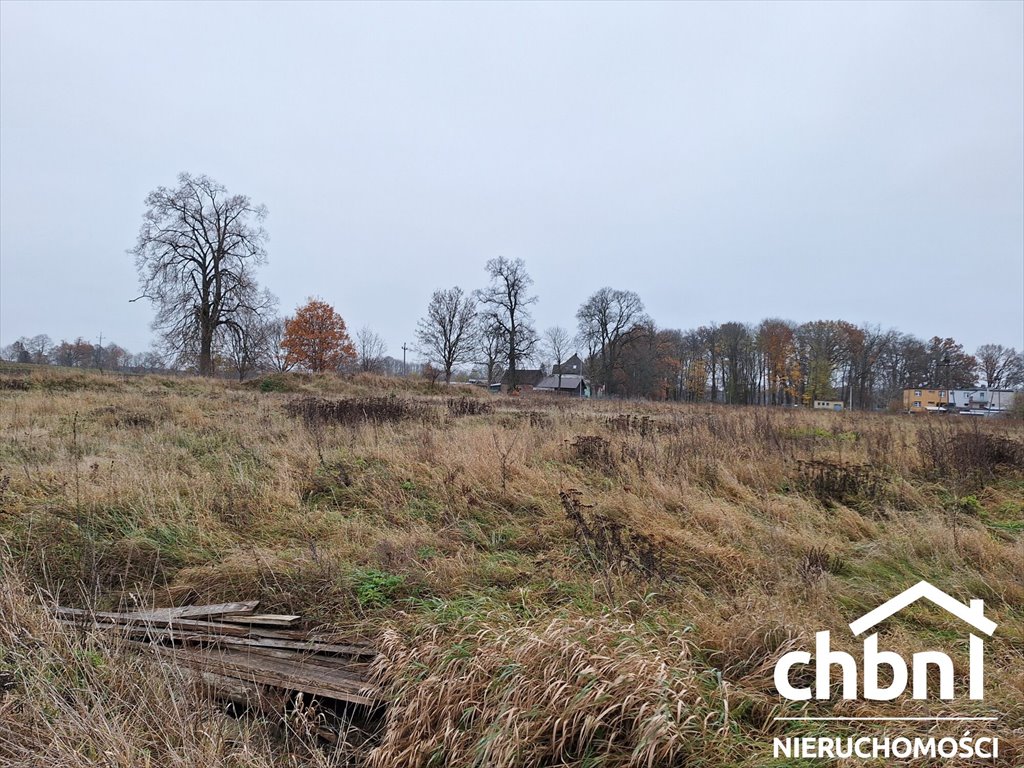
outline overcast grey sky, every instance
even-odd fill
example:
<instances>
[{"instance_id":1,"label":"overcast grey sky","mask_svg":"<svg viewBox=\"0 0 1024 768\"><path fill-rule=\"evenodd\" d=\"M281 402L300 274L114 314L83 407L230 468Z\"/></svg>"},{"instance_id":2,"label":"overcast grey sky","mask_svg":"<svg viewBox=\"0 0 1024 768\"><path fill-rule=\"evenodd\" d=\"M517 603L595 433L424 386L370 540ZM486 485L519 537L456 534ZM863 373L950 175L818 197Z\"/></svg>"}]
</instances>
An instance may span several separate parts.
<instances>
[{"instance_id":1,"label":"overcast grey sky","mask_svg":"<svg viewBox=\"0 0 1024 768\"><path fill-rule=\"evenodd\" d=\"M124 251L134 244L147 192L184 172L203 173L269 207L270 262L261 275L287 312L311 294L333 303L353 330L369 323L398 355L436 287L480 287L488 257L523 257L535 281L537 326L573 326L577 305L601 285L637 290L660 327L690 328L710 321L837 318L958 339L971 351L985 341L1024 347L1024 3L628 4L26 3L0 1L0 341L35 334L112 338L135 352L149 346L151 307L138 301L134 264Z\"/></svg>"}]
</instances>

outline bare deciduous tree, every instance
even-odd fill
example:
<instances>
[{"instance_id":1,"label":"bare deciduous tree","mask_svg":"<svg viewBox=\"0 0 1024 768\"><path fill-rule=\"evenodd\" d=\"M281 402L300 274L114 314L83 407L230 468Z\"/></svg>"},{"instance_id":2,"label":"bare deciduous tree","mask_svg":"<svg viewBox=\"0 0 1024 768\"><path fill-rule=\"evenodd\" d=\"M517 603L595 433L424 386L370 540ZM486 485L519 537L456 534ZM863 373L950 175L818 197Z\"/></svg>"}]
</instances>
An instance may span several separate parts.
<instances>
[{"instance_id":1,"label":"bare deciduous tree","mask_svg":"<svg viewBox=\"0 0 1024 768\"><path fill-rule=\"evenodd\" d=\"M26 338L22 337L4 348L2 352L3 359L11 362L22 363L27 363L31 361L31 356L25 344Z\"/></svg>"},{"instance_id":2,"label":"bare deciduous tree","mask_svg":"<svg viewBox=\"0 0 1024 768\"><path fill-rule=\"evenodd\" d=\"M477 298L481 305L486 326L499 334L503 342L509 377L509 389L515 389L518 383L517 377L518 365L531 357L539 340L527 307L537 301L537 297L528 295L533 281L526 271L525 264L521 258L512 260L502 257L487 261L487 269L491 282L488 287L477 291Z\"/></svg>"},{"instance_id":3,"label":"bare deciduous tree","mask_svg":"<svg viewBox=\"0 0 1024 768\"><path fill-rule=\"evenodd\" d=\"M18 362L26 362L38 364L46 364L50 363L49 354L53 347L53 343L50 337L46 334L39 334L32 337L21 337L15 344L19 346L18 351Z\"/></svg>"},{"instance_id":4,"label":"bare deciduous tree","mask_svg":"<svg viewBox=\"0 0 1024 768\"><path fill-rule=\"evenodd\" d=\"M623 341L634 326L651 324L644 312L644 307L639 295L632 291L620 290L605 287L593 294L577 311L580 338L599 356L599 380L610 392L613 386L613 376Z\"/></svg>"},{"instance_id":5,"label":"bare deciduous tree","mask_svg":"<svg viewBox=\"0 0 1024 768\"><path fill-rule=\"evenodd\" d=\"M453 367L457 364L472 361L475 339L476 306L474 300L457 287L435 291L428 306L427 314L418 324L416 334L422 352L439 365L444 374L445 382L450 384Z\"/></svg>"},{"instance_id":6,"label":"bare deciduous tree","mask_svg":"<svg viewBox=\"0 0 1024 768\"><path fill-rule=\"evenodd\" d=\"M356 343L357 363L361 371L368 372L380 372L383 368L383 362L387 349L386 343L380 335L375 332L368 326L364 326L356 333Z\"/></svg>"},{"instance_id":7,"label":"bare deciduous tree","mask_svg":"<svg viewBox=\"0 0 1024 768\"><path fill-rule=\"evenodd\" d=\"M562 365L569 350L571 342L571 336L567 330L559 326L548 327L544 333L544 344L546 352L551 356L557 369L558 383L558 390L561 391L562 377Z\"/></svg>"},{"instance_id":8,"label":"bare deciduous tree","mask_svg":"<svg viewBox=\"0 0 1024 768\"><path fill-rule=\"evenodd\" d=\"M987 387L991 389L1012 388L1024 383L1024 354L1018 353L1015 348L1008 348L998 344L984 344L977 349L976 356L979 368Z\"/></svg>"},{"instance_id":9,"label":"bare deciduous tree","mask_svg":"<svg viewBox=\"0 0 1024 768\"><path fill-rule=\"evenodd\" d=\"M272 353L272 341L275 331L276 319L266 319L254 312L245 312L238 315L235 322L227 330L225 342L225 353L241 382L250 373L262 367L270 364Z\"/></svg>"},{"instance_id":10,"label":"bare deciduous tree","mask_svg":"<svg viewBox=\"0 0 1024 768\"><path fill-rule=\"evenodd\" d=\"M506 350L501 330L487 324L486 318L478 318L476 351L479 364L484 367L488 385L495 383L496 379L500 379L504 372Z\"/></svg>"},{"instance_id":11,"label":"bare deciduous tree","mask_svg":"<svg viewBox=\"0 0 1024 768\"><path fill-rule=\"evenodd\" d=\"M157 307L153 328L160 331L167 345L182 358L196 357L200 375L213 374L213 355L218 333L224 328L237 328L240 316L246 312L264 313L266 294L258 289L253 270L266 261L265 243L267 236L262 224L267 208L255 205L244 195L229 195L225 187L204 175L194 176L184 173L178 176L178 187L171 189L160 186L146 197L147 208L136 245L133 250L143 293L137 298L147 298Z\"/></svg>"},{"instance_id":12,"label":"bare deciduous tree","mask_svg":"<svg viewBox=\"0 0 1024 768\"><path fill-rule=\"evenodd\" d=\"M294 367L294 362L289 356L282 343L285 339L286 325L290 318L273 317L269 319L266 324L268 366L274 370L285 373Z\"/></svg>"}]
</instances>

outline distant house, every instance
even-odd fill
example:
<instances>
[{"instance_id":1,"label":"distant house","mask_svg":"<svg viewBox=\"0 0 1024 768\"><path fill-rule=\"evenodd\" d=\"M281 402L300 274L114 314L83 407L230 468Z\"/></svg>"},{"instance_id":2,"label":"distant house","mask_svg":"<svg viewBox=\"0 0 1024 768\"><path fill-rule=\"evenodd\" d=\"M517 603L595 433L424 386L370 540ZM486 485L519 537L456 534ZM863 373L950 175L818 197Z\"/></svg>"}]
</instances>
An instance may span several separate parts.
<instances>
[{"instance_id":1,"label":"distant house","mask_svg":"<svg viewBox=\"0 0 1024 768\"><path fill-rule=\"evenodd\" d=\"M844 407L843 401L821 400L815 400L813 403L813 408L819 410L842 411Z\"/></svg>"},{"instance_id":2,"label":"distant house","mask_svg":"<svg viewBox=\"0 0 1024 768\"><path fill-rule=\"evenodd\" d=\"M560 374L573 374L582 376L583 372L583 362L578 354L574 353L571 357L564 361L559 365L557 364L553 365L551 373L554 375Z\"/></svg>"},{"instance_id":3,"label":"distant house","mask_svg":"<svg viewBox=\"0 0 1024 768\"><path fill-rule=\"evenodd\" d=\"M546 372L542 369L525 369L516 371L516 377L517 385L520 391L532 391L546 376ZM507 393L511 385L511 378L510 373L506 372L501 381L501 391Z\"/></svg>"},{"instance_id":4,"label":"distant house","mask_svg":"<svg viewBox=\"0 0 1024 768\"><path fill-rule=\"evenodd\" d=\"M904 410L911 413L945 410L949 402L948 393L945 389L921 387L905 389L903 395Z\"/></svg>"},{"instance_id":5,"label":"distant house","mask_svg":"<svg viewBox=\"0 0 1024 768\"><path fill-rule=\"evenodd\" d=\"M903 395L903 407L908 413L951 412L972 415L998 415L1011 409L1015 393L1011 390L1002 390L982 388L974 389L951 389L919 387L905 389Z\"/></svg>"},{"instance_id":6,"label":"distant house","mask_svg":"<svg viewBox=\"0 0 1024 768\"><path fill-rule=\"evenodd\" d=\"M1005 390L980 388L981 389L950 389L950 404L959 411L984 411L990 413L1003 413L1011 409L1016 392L1011 390Z\"/></svg>"},{"instance_id":7,"label":"distant house","mask_svg":"<svg viewBox=\"0 0 1024 768\"><path fill-rule=\"evenodd\" d=\"M589 384L581 375L567 374L547 376L535 386L534 391L547 393L562 394L579 397L588 397L590 393Z\"/></svg>"}]
</instances>

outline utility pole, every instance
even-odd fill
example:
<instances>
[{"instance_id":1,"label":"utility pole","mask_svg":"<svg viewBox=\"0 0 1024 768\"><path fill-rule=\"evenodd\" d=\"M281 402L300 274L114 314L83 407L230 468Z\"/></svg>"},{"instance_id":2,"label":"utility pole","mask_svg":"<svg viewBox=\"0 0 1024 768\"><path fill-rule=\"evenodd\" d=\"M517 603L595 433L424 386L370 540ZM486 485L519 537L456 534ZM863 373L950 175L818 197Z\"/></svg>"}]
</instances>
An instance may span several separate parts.
<instances>
[{"instance_id":1,"label":"utility pole","mask_svg":"<svg viewBox=\"0 0 1024 768\"><path fill-rule=\"evenodd\" d=\"M407 370L406 355L408 348L404 341L401 348L403 352L403 377L407 377Z\"/></svg>"},{"instance_id":2,"label":"utility pole","mask_svg":"<svg viewBox=\"0 0 1024 768\"><path fill-rule=\"evenodd\" d=\"M950 387L951 379L950 373L951 367L951 361L947 352L942 359L946 369L946 394L947 404L954 400Z\"/></svg>"},{"instance_id":3,"label":"utility pole","mask_svg":"<svg viewBox=\"0 0 1024 768\"><path fill-rule=\"evenodd\" d=\"M849 410L853 411L853 390L854 384L853 368L852 364L849 368L849 372L848 376L849 380Z\"/></svg>"}]
</instances>

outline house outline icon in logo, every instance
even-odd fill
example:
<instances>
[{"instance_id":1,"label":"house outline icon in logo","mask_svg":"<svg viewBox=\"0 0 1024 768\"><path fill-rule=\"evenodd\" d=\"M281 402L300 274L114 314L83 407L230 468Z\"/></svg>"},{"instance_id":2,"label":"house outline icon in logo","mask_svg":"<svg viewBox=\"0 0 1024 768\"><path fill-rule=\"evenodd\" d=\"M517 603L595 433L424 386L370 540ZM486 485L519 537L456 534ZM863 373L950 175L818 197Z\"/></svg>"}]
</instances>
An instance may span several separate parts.
<instances>
[{"instance_id":1,"label":"house outline icon in logo","mask_svg":"<svg viewBox=\"0 0 1024 768\"><path fill-rule=\"evenodd\" d=\"M849 624L850 629L855 636L859 635L920 599L926 598L943 609L990 637L998 625L984 616L984 600L972 599L968 606L923 580Z\"/></svg>"},{"instance_id":2,"label":"house outline icon in logo","mask_svg":"<svg viewBox=\"0 0 1024 768\"><path fill-rule=\"evenodd\" d=\"M860 635L920 599L925 598L984 634L990 637L998 626L984 615L984 600L973 598L968 606L923 580L849 624L850 629L854 636ZM969 636L969 698L976 700L983 700L984 678L983 666L984 660L983 639L972 632ZM865 645L872 641L877 649L877 635L873 634L865 640Z\"/></svg>"},{"instance_id":3,"label":"house outline icon in logo","mask_svg":"<svg viewBox=\"0 0 1024 768\"><path fill-rule=\"evenodd\" d=\"M910 664L896 652L879 650L877 631L864 638L864 667L863 690L864 699L891 700L904 693L912 675L913 699L929 698L929 667L938 670L939 699L954 699L954 668L952 660L944 653L932 651L914 653ZM864 634L895 614L923 598L928 600L970 626L973 630L969 636L969 698L976 700L983 699L984 681L984 649L981 634L991 636L998 625L984 615L984 600L973 598L968 606L927 582L922 580L849 624L849 628L855 637ZM813 656L806 651L791 651L783 656L776 665L775 680L777 690L789 700L830 699L831 671L834 665L842 671L842 698L857 699L857 662L849 653L831 650L828 630L815 633L815 652ZM815 669L815 687L796 688L790 683L789 672L792 667L811 664L813 658ZM880 685L879 667L888 667L892 672L892 682L887 686Z\"/></svg>"}]
</instances>

